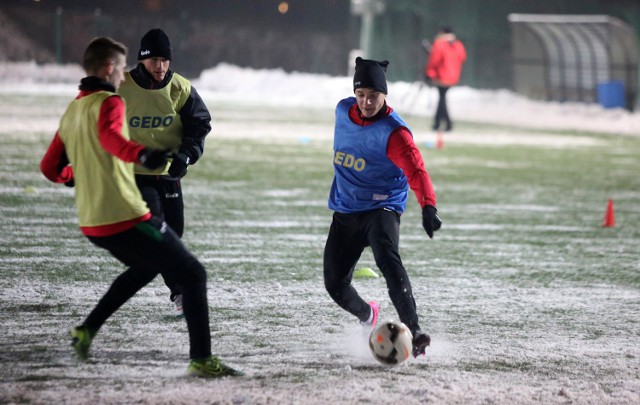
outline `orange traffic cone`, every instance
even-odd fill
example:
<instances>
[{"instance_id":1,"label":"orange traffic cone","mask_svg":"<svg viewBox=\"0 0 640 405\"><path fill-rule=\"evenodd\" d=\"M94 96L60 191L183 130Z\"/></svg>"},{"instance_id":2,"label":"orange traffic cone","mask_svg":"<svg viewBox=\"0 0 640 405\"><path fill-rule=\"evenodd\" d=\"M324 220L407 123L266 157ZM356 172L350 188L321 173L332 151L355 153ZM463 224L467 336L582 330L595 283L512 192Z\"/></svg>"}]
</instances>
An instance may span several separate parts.
<instances>
[{"instance_id":1,"label":"orange traffic cone","mask_svg":"<svg viewBox=\"0 0 640 405\"><path fill-rule=\"evenodd\" d=\"M443 149L444 145L442 131L437 131L437 135L436 146L437 149Z\"/></svg>"},{"instance_id":2,"label":"orange traffic cone","mask_svg":"<svg viewBox=\"0 0 640 405\"><path fill-rule=\"evenodd\" d=\"M602 225L604 227L615 227L615 222L614 207L613 200L609 198L608 202L607 207Z\"/></svg>"}]
</instances>

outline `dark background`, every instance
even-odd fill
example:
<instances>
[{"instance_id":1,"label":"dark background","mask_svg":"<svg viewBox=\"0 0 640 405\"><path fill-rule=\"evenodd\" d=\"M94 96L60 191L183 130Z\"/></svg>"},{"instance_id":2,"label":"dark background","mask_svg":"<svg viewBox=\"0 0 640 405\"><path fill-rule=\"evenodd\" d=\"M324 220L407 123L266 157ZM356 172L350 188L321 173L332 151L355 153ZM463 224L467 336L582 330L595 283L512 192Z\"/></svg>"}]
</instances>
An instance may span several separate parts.
<instances>
[{"instance_id":1,"label":"dark background","mask_svg":"<svg viewBox=\"0 0 640 405\"><path fill-rule=\"evenodd\" d=\"M348 72L349 52L360 45L360 18L351 14L350 0L288 0L289 9L284 15L277 10L281 0L114 0L110 1L68 0L1 0L0 8L0 61L22 61L78 63L89 39L97 35L107 35L123 42L130 48L130 65L139 46L139 39L149 28L162 27L173 41L173 69L189 77L197 77L202 70L224 62L251 68L279 68L290 71L344 75ZM467 47L469 58L463 73L462 83L477 88L512 88L510 28L506 17L510 13L579 14L607 14L620 18L638 29L640 25L640 0L387 0L385 13L376 17L372 58L391 60L389 75L391 80L417 80L422 78L422 70L426 55L419 44L423 38L432 39L439 27L450 24Z\"/></svg>"}]
</instances>

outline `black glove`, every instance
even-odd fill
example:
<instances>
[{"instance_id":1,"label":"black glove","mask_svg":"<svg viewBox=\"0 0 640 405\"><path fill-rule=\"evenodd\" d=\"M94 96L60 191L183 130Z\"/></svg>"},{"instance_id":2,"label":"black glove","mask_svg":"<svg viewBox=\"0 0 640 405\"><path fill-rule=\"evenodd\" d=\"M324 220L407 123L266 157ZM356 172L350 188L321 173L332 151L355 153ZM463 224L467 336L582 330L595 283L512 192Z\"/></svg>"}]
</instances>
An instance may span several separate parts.
<instances>
[{"instance_id":1,"label":"black glove","mask_svg":"<svg viewBox=\"0 0 640 405\"><path fill-rule=\"evenodd\" d=\"M75 182L74 178L71 178L69 181L65 182L64 183L65 186L72 188L75 186Z\"/></svg>"},{"instance_id":2,"label":"black glove","mask_svg":"<svg viewBox=\"0 0 640 405\"><path fill-rule=\"evenodd\" d=\"M181 178L187 174L187 170L190 159L186 154L182 153L174 153L172 156L173 160L168 171L169 176L176 178Z\"/></svg>"},{"instance_id":3,"label":"black glove","mask_svg":"<svg viewBox=\"0 0 640 405\"><path fill-rule=\"evenodd\" d=\"M425 76L425 82L428 86L432 86L433 85L433 81L431 77L427 76Z\"/></svg>"},{"instance_id":4,"label":"black glove","mask_svg":"<svg viewBox=\"0 0 640 405\"><path fill-rule=\"evenodd\" d=\"M440 229L442 223L440 219L437 214L437 210L435 206L431 205L425 205L422 210L423 226L429 238L433 238L433 233Z\"/></svg>"},{"instance_id":5,"label":"black glove","mask_svg":"<svg viewBox=\"0 0 640 405\"><path fill-rule=\"evenodd\" d=\"M141 165L149 169L156 169L166 164L168 160L167 159L169 155L169 151L165 150L160 150L149 148L144 148L139 154L138 159Z\"/></svg>"}]
</instances>

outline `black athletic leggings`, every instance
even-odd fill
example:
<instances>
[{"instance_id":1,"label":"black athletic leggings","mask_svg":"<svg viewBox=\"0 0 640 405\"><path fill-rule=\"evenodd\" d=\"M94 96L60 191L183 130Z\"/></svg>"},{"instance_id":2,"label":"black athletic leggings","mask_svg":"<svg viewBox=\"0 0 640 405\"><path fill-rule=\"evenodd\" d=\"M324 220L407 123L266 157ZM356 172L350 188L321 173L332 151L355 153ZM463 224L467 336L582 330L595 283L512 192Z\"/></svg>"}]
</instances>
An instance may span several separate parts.
<instances>
[{"instance_id":1,"label":"black athletic leggings","mask_svg":"<svg viewBox=\"0 0 640 405\"><path fill-rule=\"evenodd\" d=\"M211 355L211 343L207 297L206 272L203 266L187 249L178 237L164 221L154 217L150 220L140 223L133 228L115 235L104 237L87 237L92 243L106 250L129 268L118 276L85 321L83 325L97 331L109 317L142 288L154 279L157 274L162 274L165 279L177 283L183 294L183 306L190 339L190 358L201 359Z\"/></svg>"},{"instance_id":2,"label":"black athletic leggings","mask_svg":"<svg viewBox=\"0 0 640 405\"><path fill-rule=\"evenodd\" d=\"M401 321L413 331L419 329L415 303L410 282L398 252L399 240L400 215L396 212L384 209L380 209L363 213L347 214L335 212L324 251L324 277L325 287L333 300L341 307L357 317L363 323L370 317L370 307L359 295L351 283L354 269L365 247L370 246L377 265L386 280L389 295Z\"/></svg>"}]
</instances>

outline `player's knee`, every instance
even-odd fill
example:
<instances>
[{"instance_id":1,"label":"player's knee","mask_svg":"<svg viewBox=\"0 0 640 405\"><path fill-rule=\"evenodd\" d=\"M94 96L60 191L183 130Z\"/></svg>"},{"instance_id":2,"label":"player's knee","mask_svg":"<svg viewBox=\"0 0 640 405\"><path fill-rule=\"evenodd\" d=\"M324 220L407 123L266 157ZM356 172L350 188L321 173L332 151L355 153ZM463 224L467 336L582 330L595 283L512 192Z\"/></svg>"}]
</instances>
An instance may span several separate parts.
<instances>
[{"instance_id":1,"label":"player's knee","mask_svg":"<svg viewBox=\"0 0 640 405\"><path fill-rule=\"evenodd\" d=\"M206 271L203 265L194 257L183 263L182 268L178 272L177 277L179 283L184 284L197 284L206 283L207 277Z\"/></svg>"},{"instance_id":2,"label":"player's knee","mask_svg":"<svg viewBox=\"0 0 640 405\"><path fill-rule=\"evenodd\" d=\"M342 284L340 280L332 276L328 275L325 273L324 283L326 291L328 292L330 296L335 298L338 294L340 290Z\"/></svg>"},{"instance_id":3,"label":"player's knee","mask_svg":"<svg viewBox=\"0 0 640 405\"><path fill-rule=\"evenodd\" d=\"M387 255L376 258L376 264L385 277L385 278L389 275L400 273L404 273L404 268L400 259L398 255Z\"/></svg>"},{"instance_id":4,"label":"player's knee","mask_svg":"<svg viewBox=\"0 0 640 405\"><path fill-rule=\"evenodd\" d=\"M324 284L325 288L330 295L336 288L336 284L334 280L325 274L324 280Z\"/></svg>"}]
</instances>

